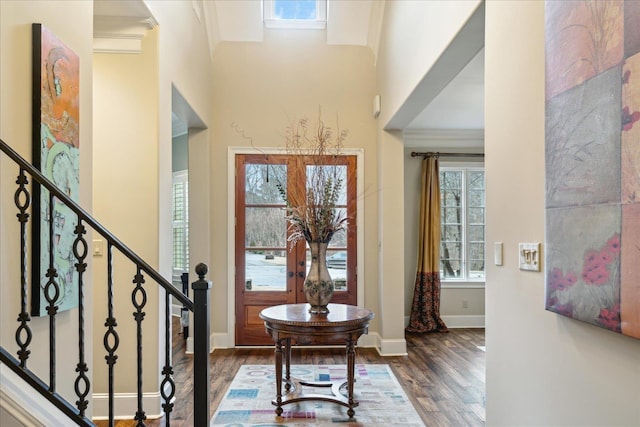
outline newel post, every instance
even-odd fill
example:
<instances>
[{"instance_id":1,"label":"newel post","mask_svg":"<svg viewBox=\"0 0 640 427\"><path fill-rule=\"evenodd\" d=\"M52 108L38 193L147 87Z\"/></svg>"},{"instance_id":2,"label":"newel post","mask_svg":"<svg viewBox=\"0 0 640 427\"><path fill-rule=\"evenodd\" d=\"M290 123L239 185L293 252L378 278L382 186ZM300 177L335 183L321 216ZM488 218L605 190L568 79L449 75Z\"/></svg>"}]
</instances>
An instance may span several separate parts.
<instances>
[{"instance_id":1,"label":"newel post","mask_svg":"<svg viewBox=\"0 0 640 427\"><path fill-rule=\"evenodd\" d=\"M209 269L205 263L200 263L194 268L199 278L200 279L192 283L194 307L194 376L193 380L194 386L193 406L194 404L194 425L200 427L204 427L209 425L209 410L210 406L209 391L210 382L209 365L209 335L210 327L209 322L210 316L209 309L211 282L204 279Z\"/></svg>"}]
</instances>

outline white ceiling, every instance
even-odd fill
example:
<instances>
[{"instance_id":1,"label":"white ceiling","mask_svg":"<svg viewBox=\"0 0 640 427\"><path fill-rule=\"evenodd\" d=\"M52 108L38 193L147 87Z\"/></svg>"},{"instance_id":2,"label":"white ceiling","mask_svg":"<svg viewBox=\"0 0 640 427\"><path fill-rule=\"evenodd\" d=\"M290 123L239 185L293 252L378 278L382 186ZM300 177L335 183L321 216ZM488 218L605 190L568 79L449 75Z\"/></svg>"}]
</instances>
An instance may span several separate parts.
<instances>
[{"instance_id":1,"label":"white ceiling","mask_svg":"<svg viewBox=\"0 0 640 427\"><path fill-rule=\"evenodd\" d=\"M410 119L405 119L403 129L414 130L480 130L484 128L484 50L481 50L464 68L452 70L449 83L418 113L412 112ZM357 45L370 47L375 57L377 53L385 2L377 0L328 0L328 21L326 31L327 43L338 45ZM194 12L206 14L205 20L209 25L208 32L213 51L219 41L249 41L258 42L263 40L264 28L262 21L262 2L255 0L213 0L200 2L194 0ZM95 0L94 10L96 35L104 26L97 23L112 22L114 17L121 17L128 22L135 18L148 25L154 25L155 21L143 0Z\"/></svg>"},{"instance_id":2,"label":"white ceiling","mask_svg":"<svg viewBox=\"0 0 640 427\"><path fill-rule=\"evenodd\" d=\"M422 112L409 123L406 129L444 129L467 130L477 130L484 129L484 48L462 70L427 106Z\"/></svg>"}]
</instances>

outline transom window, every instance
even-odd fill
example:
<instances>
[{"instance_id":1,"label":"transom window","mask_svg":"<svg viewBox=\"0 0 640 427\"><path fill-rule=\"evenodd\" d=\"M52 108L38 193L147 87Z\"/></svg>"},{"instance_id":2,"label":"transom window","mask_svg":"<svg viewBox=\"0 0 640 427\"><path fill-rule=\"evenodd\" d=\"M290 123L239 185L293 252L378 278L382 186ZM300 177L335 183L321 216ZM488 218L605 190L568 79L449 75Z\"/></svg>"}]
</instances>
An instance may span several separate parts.
<instances>
[{"instance_id":1,"label":"transom window","mask_svg":"<svg viewBox=\"0 0 640 427\"><path fill-rule=\"evenodd\" d=\"M443 281L484 281L485 277L485 190L484 169L477 167L440 167L441 213L441 230L440 273Z\"/></svg>"},{"instance_id":2,"label":"transom window","mask_svg":"<svg viewBox=\"0 0 640 427\"><path fill-rule=\"evenodd\" d=\"M264 21L267 28L287 28L310 29L324 29L326 24L327 8L326 0L263 0Z\"/></svg>"}]
</instances>

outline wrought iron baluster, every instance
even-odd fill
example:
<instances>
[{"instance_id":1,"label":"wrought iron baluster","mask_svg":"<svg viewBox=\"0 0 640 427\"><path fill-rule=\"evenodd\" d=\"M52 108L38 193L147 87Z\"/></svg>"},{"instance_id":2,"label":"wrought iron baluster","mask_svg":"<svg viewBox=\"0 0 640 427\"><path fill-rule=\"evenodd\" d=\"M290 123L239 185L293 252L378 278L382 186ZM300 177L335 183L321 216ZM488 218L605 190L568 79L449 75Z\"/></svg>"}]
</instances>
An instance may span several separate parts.
<instances>
[{"instance_id":1,"label":"wrought iron baluster","mask_svg":"<svg viewBox=\"0 0 640 427\"><path fill-rule=\"evenodd\" d=\"M113 264L112 249L117 249L137 267L132 298L135 309L133 315L137 323L138 407L136 414L137 426L145 426L146 415L143 409L143 388L142 325L148 295L143 285L147 276L165 290L165 361L161 393L168 426L171 413L175 409L176 385L174 379L174 369L171 365L171 294L191 311L196 304L183 294L176 291L172 285L98 222L64 192L51 182L37 169L0 140L0 151L16 163L19 169L14 197L20 229L20 310L15 337L18 360L2 350L2 359L8 361L16 373L27 381L30 386L80 425L92 425L86 414L91 386L86 349L86 334L91 332L86 329L87 307L85 281L89 251L86 235L89 227L104 237L108 243L108 313L105 323L106 331L103 339L106 352L105 357L109 372L109 425L114 426L114 375L119 339L115 315ZM68 291L76 293L75 288L67 288L67 276L78 278L78 353L75 382L76 408L56 393L57 383L57 317ZM49 329L49 385L26 368L30 357L30 344L37 336L31 325L31 315L42 315L46 309ZM60 225L55 216L61 203L76 215L77 224L72 248L74 271L59 270L57 233ZM208 389L208 370L195 368L195 372L205 372L195 389L201 390L201 399L194 405L196 414L208 415ZM29 222L33 217L35 205L42 205L44 218L30 225L46 226L30 237ZM208 321L201 323L199 338L193 340L208 349ZM41 302L30 307L28 298L34 288ZM208 298L209 282L193 287ZM30 271L30 254L34 257L38 270ZM204 302L200 317L209 314ZM205 425L209 421L195 424ZM199 363L207 368L208 364Z\"/></svg>"},{"instance_id":2,"label":"wrought iron baluster","mask_svg":"<svg viewBox=\"0 0 640 427\"><path fill-rule=\"evenodd\" d=\"M90 382L87 376L88 368L85 359L84 349L85 345L84 338L84 287L83 279L87 264L85 261L88 253L88 246L85 238L86 230L80 217L78 217L78 223L74 231L76 235L73 245L73 253L77 261L75 265L78 275L78 294L79 302L78 309L79 317L78 321L79 351L79 360L76 369L78 376L74 384L75 392L79 399L76 402L80 416L84 418L88 402L86 399L90 389Z\"/></svg>"},{"instance_id":3,"label":"wrought iron baluster","mask_svg":"<svg viewBox=\"0 0 640 427\"><path fill-rule=\"evenodd\" d=\"M19 211L16 215L20 224L20 263L21 285L21 310L17 320L20 324L16 331L15 338L19 348L17 354L20 361L21 368L26 368L27 362L30 352L31 351L27 349L32 339L32 332L29 326L30 316L27 307L27 242L27 230L26 228L30 214L27 211L31 203L31 195L27 188L29 182L27 177L23 168L21 168L16 181L18 188L15 193L14 197L14 201Z\"/></svg>"},{"instance_id":4,"label":"wrought iron baluster","mask_svg":"<svg viewBox=\"0 0 640 427\"><path fill-rule=\"evenodd\" d=\"M115 353L119 345L119 337L116 330L117 324L114 314L113 277L113 247L109 241L107 248L107 278L108 316L104 325L107 329L103 341L104 346L108 353L105 357L108 368L109 422L109 427L114 427L114 366L118 357Z\"/></svg>"},{"instance_id":5,"label":"wrought iron baluster","mask_svg":"<svg viewBox=\"0 0 640 427\"><path fill-rule=\"evenodd\" d=\"M133 281L136 285L132 293L132 302L136 310L133 314L137 327L137 389L138 409L134 418L137 422L136 426L141 427L145 426L144 421L146 417L143 407L142 399L143 395L142 386L143 386L142 373L143 360L142 359L142 322L146 313L142 310L146 304L147 300L146 292L142 285L145 281L139 266L137 268L137 273Z\"/></svg>"},{"instance_id":6,"label":"wrought iron baluster","mask_svg":"<svg viewBox=\"0 0 640 427\"><path fill-rule=\"evenodd\" d=\"M49 243L48 247L49 255L49 267L46 274L48 280L44 290L44 295L48 303L47 310L49 317L49 327L50 375L49 391L53 393L55 389L56 344L55 339L55 324L58 307L56 303L60 295L60 287L56 280L58 274L54 264L54 229L53 210L54 198L52 194L48 192L49 203L48 207L49 225Z\"/></svg>"},{"instance_id":7,"label":"wrought iron baluster","mask_svg":"<svg viewBox=\"0 0 640 427\"><path fill-rule=\"evenodd\" d=\"M162 371L164 378L161 383L160 389L161 395L165 403L161 404L166 414L166 427L170 427L170 414L174 406L175 405L171 402L175 394L175 383L172 377L174 372L171 363L170 355L171 341L170 333L171 329L170 318L171 320L170 303L170 293L165 291L165 365ZM168 396L165 392L165 388L168 383L170 390Z\"/></svg>"}]
</instances>

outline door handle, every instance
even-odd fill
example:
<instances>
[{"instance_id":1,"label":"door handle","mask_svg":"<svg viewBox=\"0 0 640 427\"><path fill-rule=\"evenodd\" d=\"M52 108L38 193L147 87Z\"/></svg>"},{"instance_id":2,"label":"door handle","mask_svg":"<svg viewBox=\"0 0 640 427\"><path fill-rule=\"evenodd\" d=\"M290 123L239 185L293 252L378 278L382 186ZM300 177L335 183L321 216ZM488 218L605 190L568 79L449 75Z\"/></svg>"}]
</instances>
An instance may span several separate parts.
<instances>
[{"instance_id":1,"label":"door handle","mask_svg":"<svg viewBox=\"0 0 640 427\"><path fill-rule=\"evenodd\" d=\"M289 271L288 273L288 277L294 277L294 273L293 271Z\"/></svg>"},{"instance_id":2,"label":"door handle","mask_svg":"<svg viewBox=\"0 0 640 427\"><path fill-rule=\"evenodd\" d=\"M301 271L298 272L298 277L303 278L305 277L305 272Z\"/></svg>"}]
</instances>

